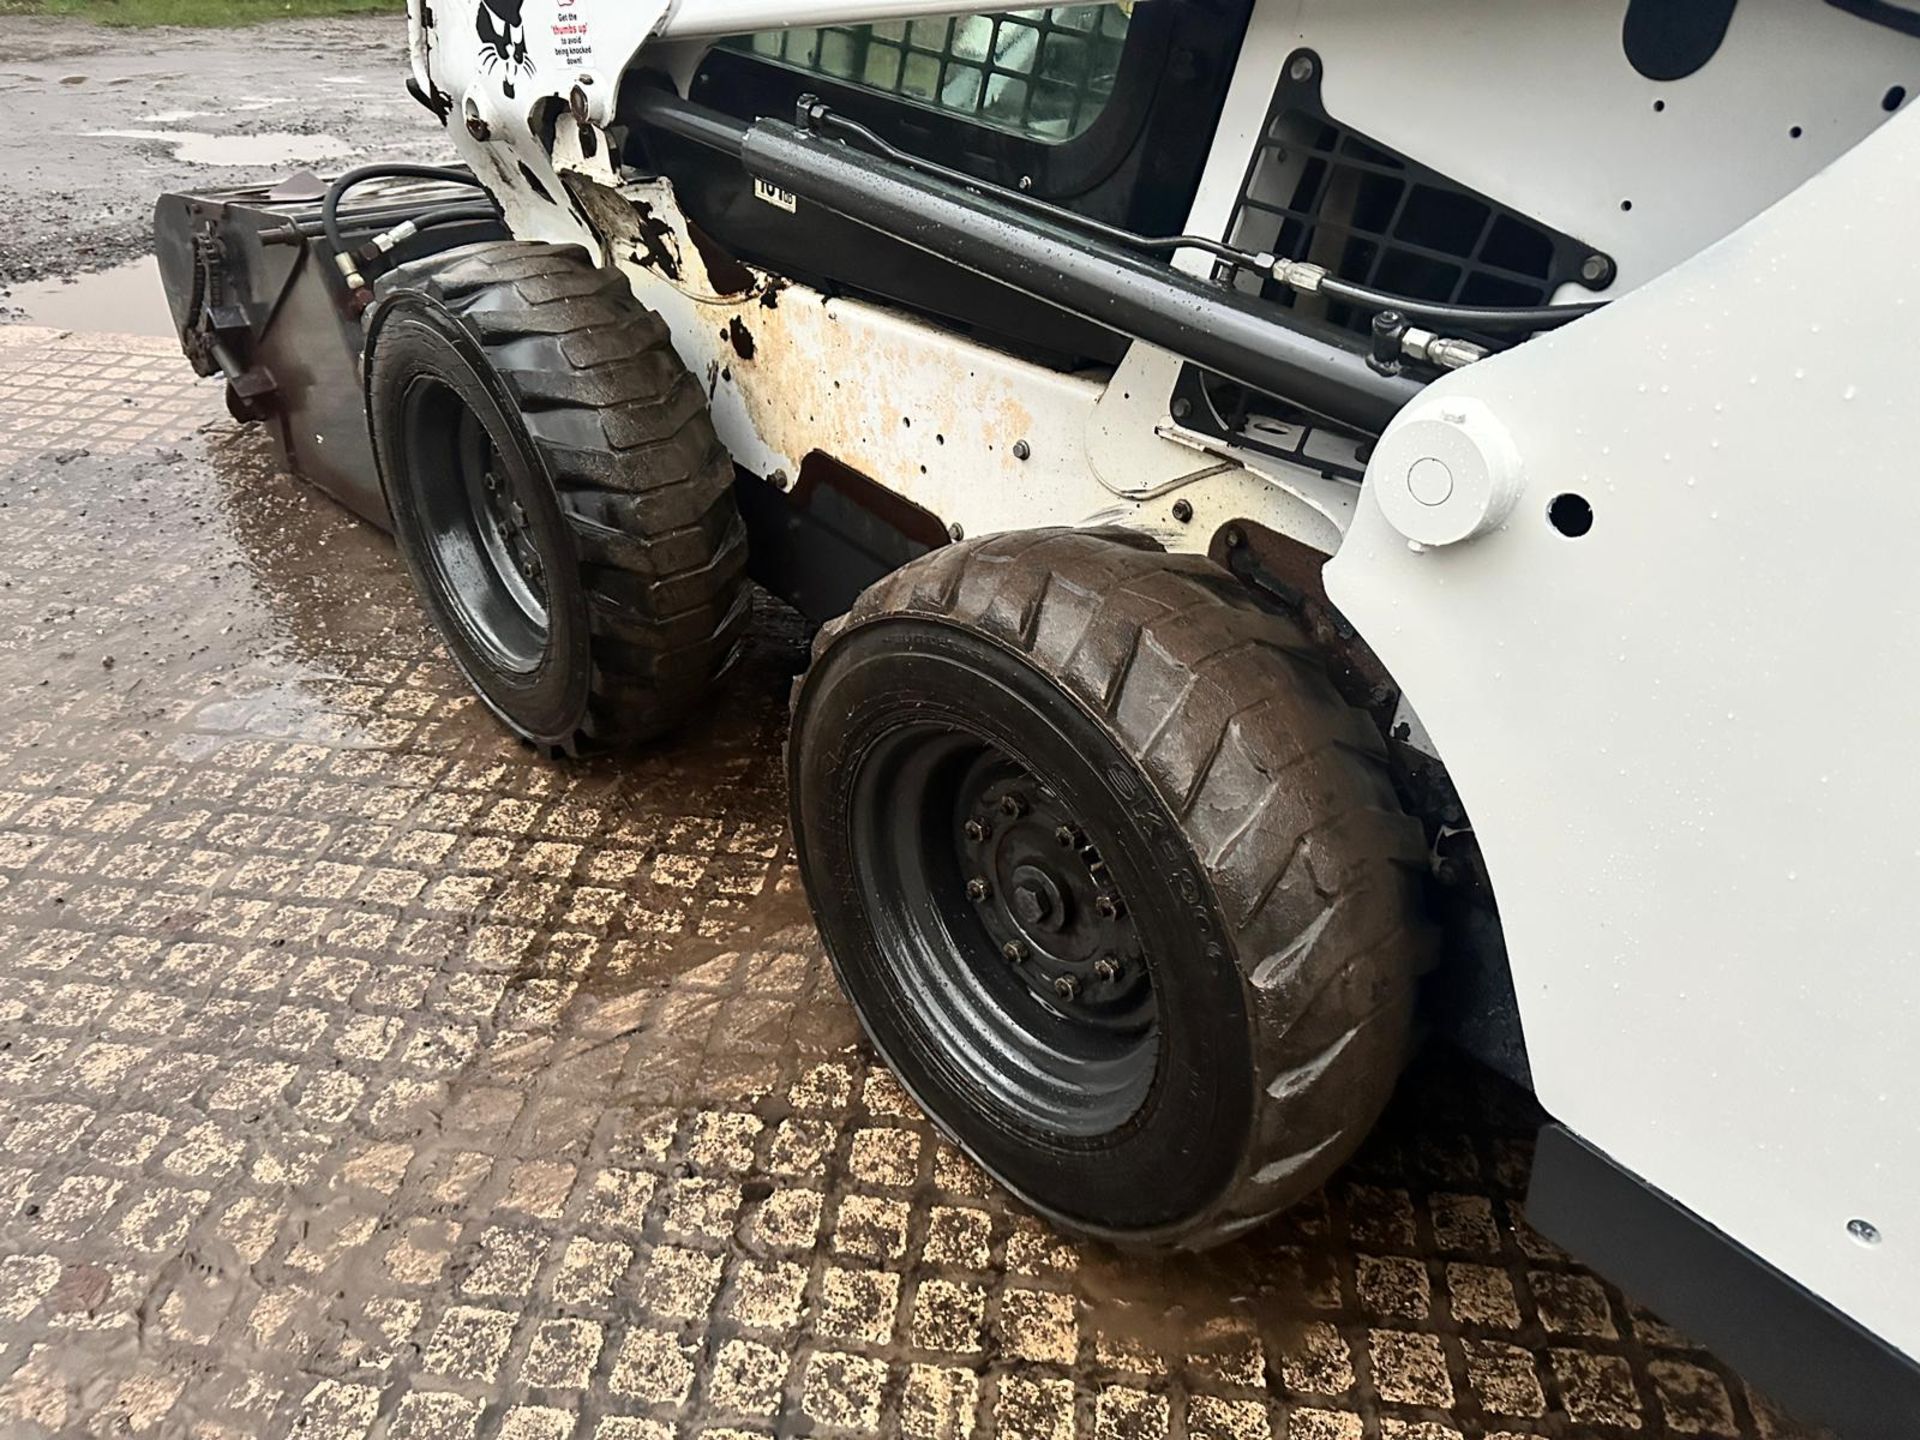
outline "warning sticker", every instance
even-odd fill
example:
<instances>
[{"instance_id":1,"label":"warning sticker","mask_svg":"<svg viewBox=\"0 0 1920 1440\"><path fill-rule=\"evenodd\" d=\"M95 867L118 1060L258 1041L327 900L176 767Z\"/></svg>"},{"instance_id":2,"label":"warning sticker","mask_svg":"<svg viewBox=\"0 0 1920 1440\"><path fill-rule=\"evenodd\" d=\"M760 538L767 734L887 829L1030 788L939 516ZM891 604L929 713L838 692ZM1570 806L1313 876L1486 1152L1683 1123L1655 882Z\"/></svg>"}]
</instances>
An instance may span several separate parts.
<instances>
[{"instance_id":1,"label":"warning sticker","mask_svg":"<svg viewBox=\"0 0 1920 1440\"><path fill-rule=\"evenodd\" d=\"M589 22L585 9L574 0L557 0L558 8L551 28L554 56L566 68L587 68L591 64L593 48Z\"/></svg>"}]
</instances>

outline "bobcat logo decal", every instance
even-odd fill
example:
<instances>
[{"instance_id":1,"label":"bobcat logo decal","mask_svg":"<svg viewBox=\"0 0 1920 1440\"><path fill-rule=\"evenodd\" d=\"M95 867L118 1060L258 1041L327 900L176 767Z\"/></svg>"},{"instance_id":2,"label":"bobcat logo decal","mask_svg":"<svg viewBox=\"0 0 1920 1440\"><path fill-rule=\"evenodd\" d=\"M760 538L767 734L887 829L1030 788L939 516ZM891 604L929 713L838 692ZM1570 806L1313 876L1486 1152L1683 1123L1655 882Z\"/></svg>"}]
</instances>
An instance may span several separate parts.
<instances>
[{"instance_id":1,"label":"bobcat logo decal","mask_svg":"<svg viewBox=\"0 0 1920 1440\"><path fill-rule=\"evenodd\" d=\"M480 43L479 60L482 73L488 73L505 66L502 81L504 95L510 99L515 96L514 76L531 77L535 68L528 57L523 16L523 0L482 0L476 10L476 28Z\"/></svg>"}]
</instances>

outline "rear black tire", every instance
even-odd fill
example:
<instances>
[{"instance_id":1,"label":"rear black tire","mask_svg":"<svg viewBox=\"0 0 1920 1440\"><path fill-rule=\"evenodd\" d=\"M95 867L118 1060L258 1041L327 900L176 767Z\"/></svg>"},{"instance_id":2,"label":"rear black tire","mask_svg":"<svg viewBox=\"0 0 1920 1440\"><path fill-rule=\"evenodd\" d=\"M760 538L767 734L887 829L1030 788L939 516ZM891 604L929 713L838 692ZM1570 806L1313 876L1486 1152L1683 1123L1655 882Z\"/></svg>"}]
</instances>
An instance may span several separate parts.
<instances>
[{"instance_id":1,"label":"rear black tire","mask_svg":"<svg viewBox=\"0 0 1920 1440\"><path fill-rule=\"evenodd\" d=\"M1424 836L1395 800L1379 734L1336 695L1307 639L1202 557L1169 556L1119 534L1039 530L943 548L880 582L817 638L811 670L796 687L788 759L798 862L830 956L876 1047L937 1124L1028 1204L1072 1231L1133 1245L1202 1247L1229 1239L1308 1193L1352 1153L1384 1107L1409 1051L1414 985L1433 953L1423 912Z\"/></svg>"},{"instance_id":2,"label":"rear black tire","mask_svg":"<svg viewBox=\"0 0 1920 1440\"><path fill-rule=\"evenodd\" d=\"M686 719L734 657L749 616L745 530L734 500L732 464L715 436L702 389L677 358L664 322L638 303L617 271L595 267L580 247L492 241L449 251L383 276L369 324L366 388L370 431L398 543L424 602L454 659L491 710L516 733L543 749L572 754L652 739Z\"/></svg>"}]
</instances>

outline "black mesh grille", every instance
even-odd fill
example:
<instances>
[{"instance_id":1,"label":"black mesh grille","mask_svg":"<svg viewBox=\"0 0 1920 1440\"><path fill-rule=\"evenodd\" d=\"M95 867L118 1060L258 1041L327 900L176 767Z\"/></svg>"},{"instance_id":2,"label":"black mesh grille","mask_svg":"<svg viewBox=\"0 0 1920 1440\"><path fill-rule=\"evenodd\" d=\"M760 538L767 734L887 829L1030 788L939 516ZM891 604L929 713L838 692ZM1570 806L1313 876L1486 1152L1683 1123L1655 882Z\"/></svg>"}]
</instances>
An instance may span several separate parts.
<instances>
[{"instance_id":1,"label":"black mesh grille","mask_svg":"<svg viewBox=\"0 0 1920 1440\"><path fill-rule=\"evenodd\" d=\"M1234 241L1243 247L1319 264L1341 278L1428 301L1495 306L1530 306L1546 303L1561 284L1579 280L1588 249L1363 138L1323 116L1291 104L1283 91L1250 167L1234 223ZM1369 316L1336 303L1318 312L1333 323L1365 334ZM1261 287L1269 299L1308 310L1323 302L1293 294L1269 281Z\"/></svg>"}]
</instances>

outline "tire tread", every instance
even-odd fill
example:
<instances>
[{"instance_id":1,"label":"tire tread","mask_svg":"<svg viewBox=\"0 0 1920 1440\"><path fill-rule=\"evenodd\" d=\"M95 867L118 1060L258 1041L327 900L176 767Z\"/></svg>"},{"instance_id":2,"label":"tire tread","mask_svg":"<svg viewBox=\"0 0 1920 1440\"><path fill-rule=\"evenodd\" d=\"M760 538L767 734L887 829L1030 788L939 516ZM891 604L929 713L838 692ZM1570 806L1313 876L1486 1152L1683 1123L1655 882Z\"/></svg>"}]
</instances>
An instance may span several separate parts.
<instances>
[{"instance_id":1,"label":"tire tread","mask_svg":"<svg viewBox=\"0 0 1920 1440\"><path fill-rule=\"evenodd\" d=\"M713 429L704 394L673 349L667 325L637 301L619 271L597 266L579 246L503 241L466 246L395 270L382 288L415 288L455 317L484 352L520 417L556 495L577 556L592 638L592 683L577 733L552 743L567 754L629 745L659 736L685 720L737 656L750 616L744 525L734 500L732 464Z\"/></svg>"},{"instance_id":2,"label":"tire tread","mask_svg":"<svg viewBox=\"0 0 1920 1440\"><path fill-rule=\"evenodd\" d=\"M1414 984L1431 963L1435 935L1423 915L1424 833L1394 802L1383 743L1366 717L1340 700L1304 632L1258 605L1205 557L1169 555L1127 532L1041 529L946 546L879 582L815 639L815 660L853 629L893 617L929 619L982 632L1022 655L1101 718L1185 827L1189 846L1215 892L1243 978L1253 1033L1254 1107L1249 1142L1231 1181L1208 1208L1153 1241L1198 1249L1233 1237L1311 1191L1351 1155L1384 1107L1411 1048Z\"/></svg>"}]
</instances>

